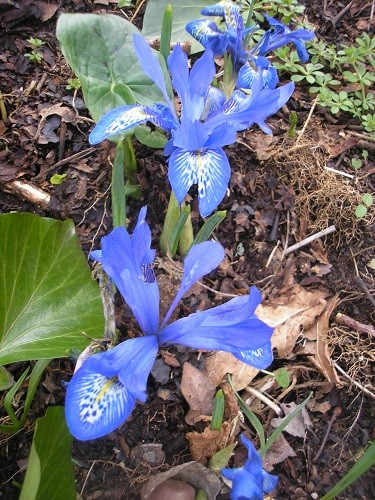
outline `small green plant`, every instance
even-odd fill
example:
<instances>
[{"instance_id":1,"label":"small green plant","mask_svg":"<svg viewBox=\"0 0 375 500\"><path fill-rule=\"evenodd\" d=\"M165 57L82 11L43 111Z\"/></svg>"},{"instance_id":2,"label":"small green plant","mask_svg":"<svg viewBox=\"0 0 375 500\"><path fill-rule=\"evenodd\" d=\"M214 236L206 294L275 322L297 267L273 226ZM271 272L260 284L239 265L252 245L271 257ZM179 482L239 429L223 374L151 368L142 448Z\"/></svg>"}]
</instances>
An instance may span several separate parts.
<instances>
[{"instance_id":1,"label":"small green plant","mask_svg":"<svg viewBox=\"0 0 375 500\"><path fill-rule=\"evenodd\" d=\"M27 41L28 45L32 48L32 52L28 53L25 54L25 57L35 64L39 64L43 59L43 55L37 50L46 43L37 38L30 37Z\"/></svg>"},{"instance_id":2,"label":"small green plant","mask_svg":"<svg viewBox=\"0 0 375 500\"><path fill-rule=\"evenodd\" d=\"M356 170L360 169L363 165L363 164L367 164L368 152L367 150L363 150L361 154L363 161L361 158L353 157L351 160L351 166Z\"/></svg>"},{"instance_id":3,"label":"small green plant","mask_svg":"<svg viewBox=\"0 0 375 500\"><path fill-rule=\"evenodd\" d=\"M367 213L369 208L372 206L373 202L373 196L369 193L365 193L362 197L362 203L361 203L356 207L355 212L355 216L359 219L365 217Z\"/></svg>"},{"instance_id":4,"label":"small green plant","mask_svg":"<svg viewBox=\"0 0 375 500\"><path fill-rule=\"evenodd\" d=\"M80 81L79 78L72 78L67 80L68 85L66 87L67 90L79 90L81 87L82 86Z\"/></svg>"}]
</instances>

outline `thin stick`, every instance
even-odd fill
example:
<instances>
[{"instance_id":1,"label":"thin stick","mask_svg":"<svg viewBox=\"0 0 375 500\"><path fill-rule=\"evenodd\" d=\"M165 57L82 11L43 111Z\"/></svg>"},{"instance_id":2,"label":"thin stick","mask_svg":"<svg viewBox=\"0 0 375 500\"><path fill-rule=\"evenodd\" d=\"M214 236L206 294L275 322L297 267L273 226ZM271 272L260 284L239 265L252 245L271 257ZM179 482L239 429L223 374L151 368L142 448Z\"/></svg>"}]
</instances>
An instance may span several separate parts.
<instances>
[{"instance_id":1,"label":"thin stick","mask_svg":"<svg viewBox=\"0 0 375 500\"><path fill-rule=\"evenodd\" d=\"M333 225L306 238L300 242L293 245L285 249L284 254L285 255L286 255L305 246L315 240L332 233L337 229Z\"/></svg>"},{"instance_id":2,"label":"thin stick","mask_svg":"<svg viewBox=\"0 0 375 500\"><path fill-rule=\"evenodd\" d=\"M374 394L361 384L352 378L335 362L334 361L334 365L337 370L348 379L355 385L365 393L371 397L375 399L375 394Z\"/></svg>"},{"instance_id":3,"label":"thin stick","mask_svg":"<svg viewBox=\"0 0 375 500\"><path fill-rule=\"evenodd\" d=\"M360 277L361 276L355 276L353 279L353 280L359 288L361 288L364 293L374 307L375 307L375 300L373 296L371 294L368 288L364 282Z\"/></svg>"},{"instance_id":4,"label":"thin stick","mask_svg":"<svg viewBox=\"0 0 375 500\"><path fill-rule=\"evenodd\" d=\"M138 14L144 4L146 0L142 0L139 4L134 13L131 19L130 18L130 23L133 23L134 20Z\"/></svg>"},{"instance_id":5,"label":"thin stick","mask_svg":"<svg viewBox=\"0 0 375 500\"><path fill-rule=\"evenodd\" d=\"M257 397L268 406L273 410L274 410L276 414L280 416L282 413L282 409L276 404L263 394L259 391L252 387L248 386L243 389L245 390L251 394L252 394Z\"/></svg>"},{"instance_id":6,"label":"thin stick","mask_svg":"<svg viewBox=\"0 0 375 500\"><path fill-rule=\"evenodd\" d=\"M371 142L375 142L375 137L366 134L362 134L349 130L347 130L347 133L356 137L358 137L366 140Z\"/></svg>"},{"instance_id":7,"label":"thin stick","mask_svg":"<svg viewBox=\"0 0 375 500\"><path fill-rule=\"evenodd\" d=\"M49 172L50 171L58 168L77 159L83 158L83 157L87 156L96 150L98 148L92 147L88 148L88 149L81 151L63 159L62 159L49 167L48 168L45 172Z\"/></svg>"},{"instance_id":8,"label":"thin stick","mask_svg":"<svg viewBox=\"0 0 375 500\"><path fill-rule=\"evenodd\" d=\"M334 168L329 167L325 166L324 169L330 171L339 175L341 175L348 178L352 179L356 176L341 171Z\"/></svg>"},{"instance_id":9,"label":"thin stick","mask_svg":"<svg viewBox=\"0 0 375 500\"><path fill-rule=\"evenodd\" d=\"M341 313L337 313L335 319L336 323L351 328L361 333L365 333L371 335L375 337L375 328L371 325L369 325L361 323L354 319L346 315Z\"/></svg>"},{"instance_id":10,"label":"thin stick","mask_svg":"<svg viewBox=\"0 0 375 500\"><path fill-rule=\"evenodd\" d=\"M45 209L47 209L50 202L51 196L46 192L26 181L15 180L3 184L1 187L4 191L12 194L17 196Z\"/></svg>"},{"instance_id":11,"label":"thin stick","mask_svg":"<svg viewBox=\"0 0 375 500\"><path fill-rule=\"evenodd\" d=\"M310 110L306 120L300 133L296 141L296 145L298 145L306 129L309 122L310 121L316 105L318 101L318 97L316 97L313 102Z\"/></svg>"}]
</instances>

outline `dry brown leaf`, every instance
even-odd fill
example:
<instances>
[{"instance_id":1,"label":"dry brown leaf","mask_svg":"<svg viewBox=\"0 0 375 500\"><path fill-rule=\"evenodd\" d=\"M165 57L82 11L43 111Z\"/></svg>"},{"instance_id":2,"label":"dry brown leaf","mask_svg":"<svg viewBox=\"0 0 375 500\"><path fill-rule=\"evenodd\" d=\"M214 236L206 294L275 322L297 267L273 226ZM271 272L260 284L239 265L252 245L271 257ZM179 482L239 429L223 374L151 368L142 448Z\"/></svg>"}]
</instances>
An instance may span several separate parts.
<instances>
[{"instance_id":1,"label":"dry brown leaf","mask_svg":"<svg viewBox=\"0 0 375 500\"><path fill-rule=\"evenodd\" d=\"M280 301L279 305L266 305L260 304L256 311L257 316L275 329L274 333L271 340L273 345L277 350L279 357L285 357L291 353L299 336L313 325L320 313L324 310L326 303L325 299L327 292L316 290L308 291L296 283L293 288L289 291L290 294L288 302Z\"/></svg>"},{"instance_id":2,"label":"dry brown leaf","mask_svg":"<svg viewBox=\"0 0 375 500\"><path fill-rule=\"evenodd\" d=\"M204 373L193 366L192 364L185 362L183 366L182 378L180 388L183 395L189 405L190 409L184 420L190 425L194 425L197 421L201 420L200 416L210 415L212 414L213 402L216 390L216 386Z\"/></svg>"},{"instance_id":3,"label":"dry brown leaf","mask_svg":"<svg viewBox=\"0 0 375 500\"><path fill-rule=\"evenodd\" d=\"M285 427L284 431L295 437L304 437L307 429L313 426L307 410L304 407L301 412L296 415L289 424ZM280 404L286 417L280 418L274 418L271 420L271 424L275 429L282 423L284 419L296 409L297 405L293 402L286 404Z\"/></svg>"},{"instance_id":4,"label":"dry brown leaf","mask_svg":"<svg viewBox=\"0 0 375 500\"><path fill-rule=\"evenodd\" d=\"M329 319L332 313L340 302L337 294L328 301L324 311L320 316L317 321L310 329L308 338L312 339L316 341L316 352L314 356L308 356L309 360L321 371L328 381L335 383L337 385L342 385L341 381L338 376L330 357L330 355L327 343L327 339L329 328Z\"/></svg>"},{"instance_id":5,"label":"dry brown leaf","mask_svg":"<svg viewBox=\"0 0 375 500\"><path fill-rule=\"evenodd\" d=\"M212 355L207 357L204 371L215 386L219 385L228 372L232 375L232 380L235 390L240 390L247 386L254 377L258 374L259 370L244 363L227 352L217 351Z\"/></svg>"},{"instance_id":6,"label":"dry brown leaf","mask_svg":"<svg viewBox=\"0 0 375 500\"><path fill-rule=\"evenodd\" d=\"M279 304L275 305L268 304L266 305L260 304L256 311L258 317L271 326L276 327L271 340L273 345L277 350L279 357L287 357L293 350L297 339L316 322L316 319L326 306L326 292L317 290L308 291L296 284L288 290L288 293L278 298ZM217 352L206 358L205 372L216 387L228 373L232 374L233 387L238 391L246 387L257 374L258 370L242 362L229 353L223 352Z\"/></svg>"},{"instance_id":7,"label":"dry brown leaf","mask_svg":"<svg viewBox=\"0 0 375 500\"><path fill-rule=\"evenodd\" d=\"M230 436L232 427L228 422L223 422L220 430L212 430L207 426L203 433L195 432L188 432L185 436L189 443L190 450L193 460L203 464L217 452L226 446L234 442L234 435Z\"/></svg>"},{"instance_id":8,"label":"dry brown leaf","mask_svg":"<svg viewBox=\"0 0 375 500\"><path fill-rule=\"evenodd\" d=\"M272 470L273 466L274 465L284 461L285 460L290 457L295 457L296 454L287 441L282 433L276 440L273 444L270 449L266 454L263 461L264 468L268 471Z\"/></svg>"}]
</instances>

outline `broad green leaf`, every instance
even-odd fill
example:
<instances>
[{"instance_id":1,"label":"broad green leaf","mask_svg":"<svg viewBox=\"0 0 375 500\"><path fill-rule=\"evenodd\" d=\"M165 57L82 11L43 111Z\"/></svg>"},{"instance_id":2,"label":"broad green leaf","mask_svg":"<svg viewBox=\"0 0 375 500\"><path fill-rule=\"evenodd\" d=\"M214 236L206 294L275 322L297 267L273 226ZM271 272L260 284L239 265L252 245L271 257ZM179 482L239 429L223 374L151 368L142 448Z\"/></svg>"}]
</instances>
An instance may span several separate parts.
<instances>
[{"instance_id":1,"label":"broad green leaf","mask_svg":"<svg viewBox=\"0 0 375 500\"><path fill-rule=\"evenodd\" d=\"M172 43L183 42L190 42L192 45L191 50L191 54L198 52L203 50L203 46L187 33L185 29L186 25L189 21L206 18L200 12L202 8L208 6L216 4L218 0L200 0L196 1L178 0L148 0L143 21L143 26L142 33L148 41L160 39L162 22L165 10L168 4L172 4L173 14L171 40Z\"/></svg>"},{"instance_id":2,"label":"broad green leaf","mask_svg":"<svg viewBox=\"0 0 375 500\"><path fill-rule=\"evenodd\" d=\"M373 198L371 194L369 193L365 193L362 198L362 202L368 207L370 207L373 203Z\"/></svg>"},{"instance_id":3,"label":"broad green leaf","mask_svg":"<svg viewBox=\"0 0 375 500\"><path fill-rule=\"evenodd\" d=\"M45 416L37 420L25 478L19 500L76 500L76 495L75 484L71 456L72 438L65 423L64 408L60 406L57 406L48 408Z\"/></svg>"},{"instance_id":4,"label":"broad green leaf","mask_svg":"<svg viewBox=\"0 0 375 500\"><path fill-rule=\"evenodd\" d=\"M83 253L79 246L72 221L58 221L31 214L0 214L0 365L14 362L67 356L72 348L84 349L90 343L86 336L95 338L102 337L104 325L102 305L98 287L92 278Z\"/></svg>"},{"instance_id":5,"label":"broad green leaf","mask_svg":"<svg viewBox=\"0 0 375 500\"><path fill-rule=\"evenodd\" d=\"M135 26L121 17L113 15L79 14L61 14L58 20L57 27L57 37L60 42L61 49L67 61L81 82L85 102L95 122L107 111L115 107L136 102L145 105L164 100L161 93L154 83L144 74L133 47L133 34L139 32ZM159 60L167 75L164 60L160 55Z\"/></svg>"},{"instance_id":6,"label":"broad green leaf","mask_svg":"<svg viewBox=\"0 0 375 500\"><path fill-rule=\"evenodd\" d=\"M3 391L12 387L15 383L13 375L4 367L0 365L0 391Z\"/></svg>"},{"instance_id":7,"label":"broad green leaf","mask_svg":"<svg viewBox=\"0 0 375 500\"><path fill-rule=\"evenodd\" d=\"M360 204L356 207L355 211L355 215L358 219L362 218L366 216L368 210L366 206L362 204Z\"/></svg>"},{"instance_id":8,"label":"broad green leaf","mask_svg":"<svg viewBox=\"0 0 375 500\"><path fill-rule=\"evenodd\" d=\"M136 127L134 131L134 135L139 142L149 147L159 149L164 148L167 141L165 134L158 130L152 131L151 128L145 125L141 125Z\"/></svg>"}]
</instances>

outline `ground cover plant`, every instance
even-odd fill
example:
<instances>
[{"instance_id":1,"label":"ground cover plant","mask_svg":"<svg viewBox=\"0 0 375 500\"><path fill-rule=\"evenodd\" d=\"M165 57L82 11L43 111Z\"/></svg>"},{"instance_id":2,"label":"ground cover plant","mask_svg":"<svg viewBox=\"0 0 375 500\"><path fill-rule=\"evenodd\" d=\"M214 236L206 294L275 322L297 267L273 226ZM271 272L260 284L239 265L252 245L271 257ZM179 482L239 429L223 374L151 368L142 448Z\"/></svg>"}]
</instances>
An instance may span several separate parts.
<instances>
[{"instance_id":1,"label":"ground cover plant","mask_svg":"<svg viewBox=\"0 0 375 500\"><path fill-rule=\"evenodd\" d=\"M135 4L39 3L35 13L22 4L1 7L4 47L1 58L0 129L0 279L1 487L7 498L97 498L155 498L175 495L181 487L188 498L308 498L371 498L373 494L373 413L374 312L373 99L373 41L369 33L374 11L351 2L341 11L294 1L185 4L151 0Z\"/></svg>"}]
</instances>

